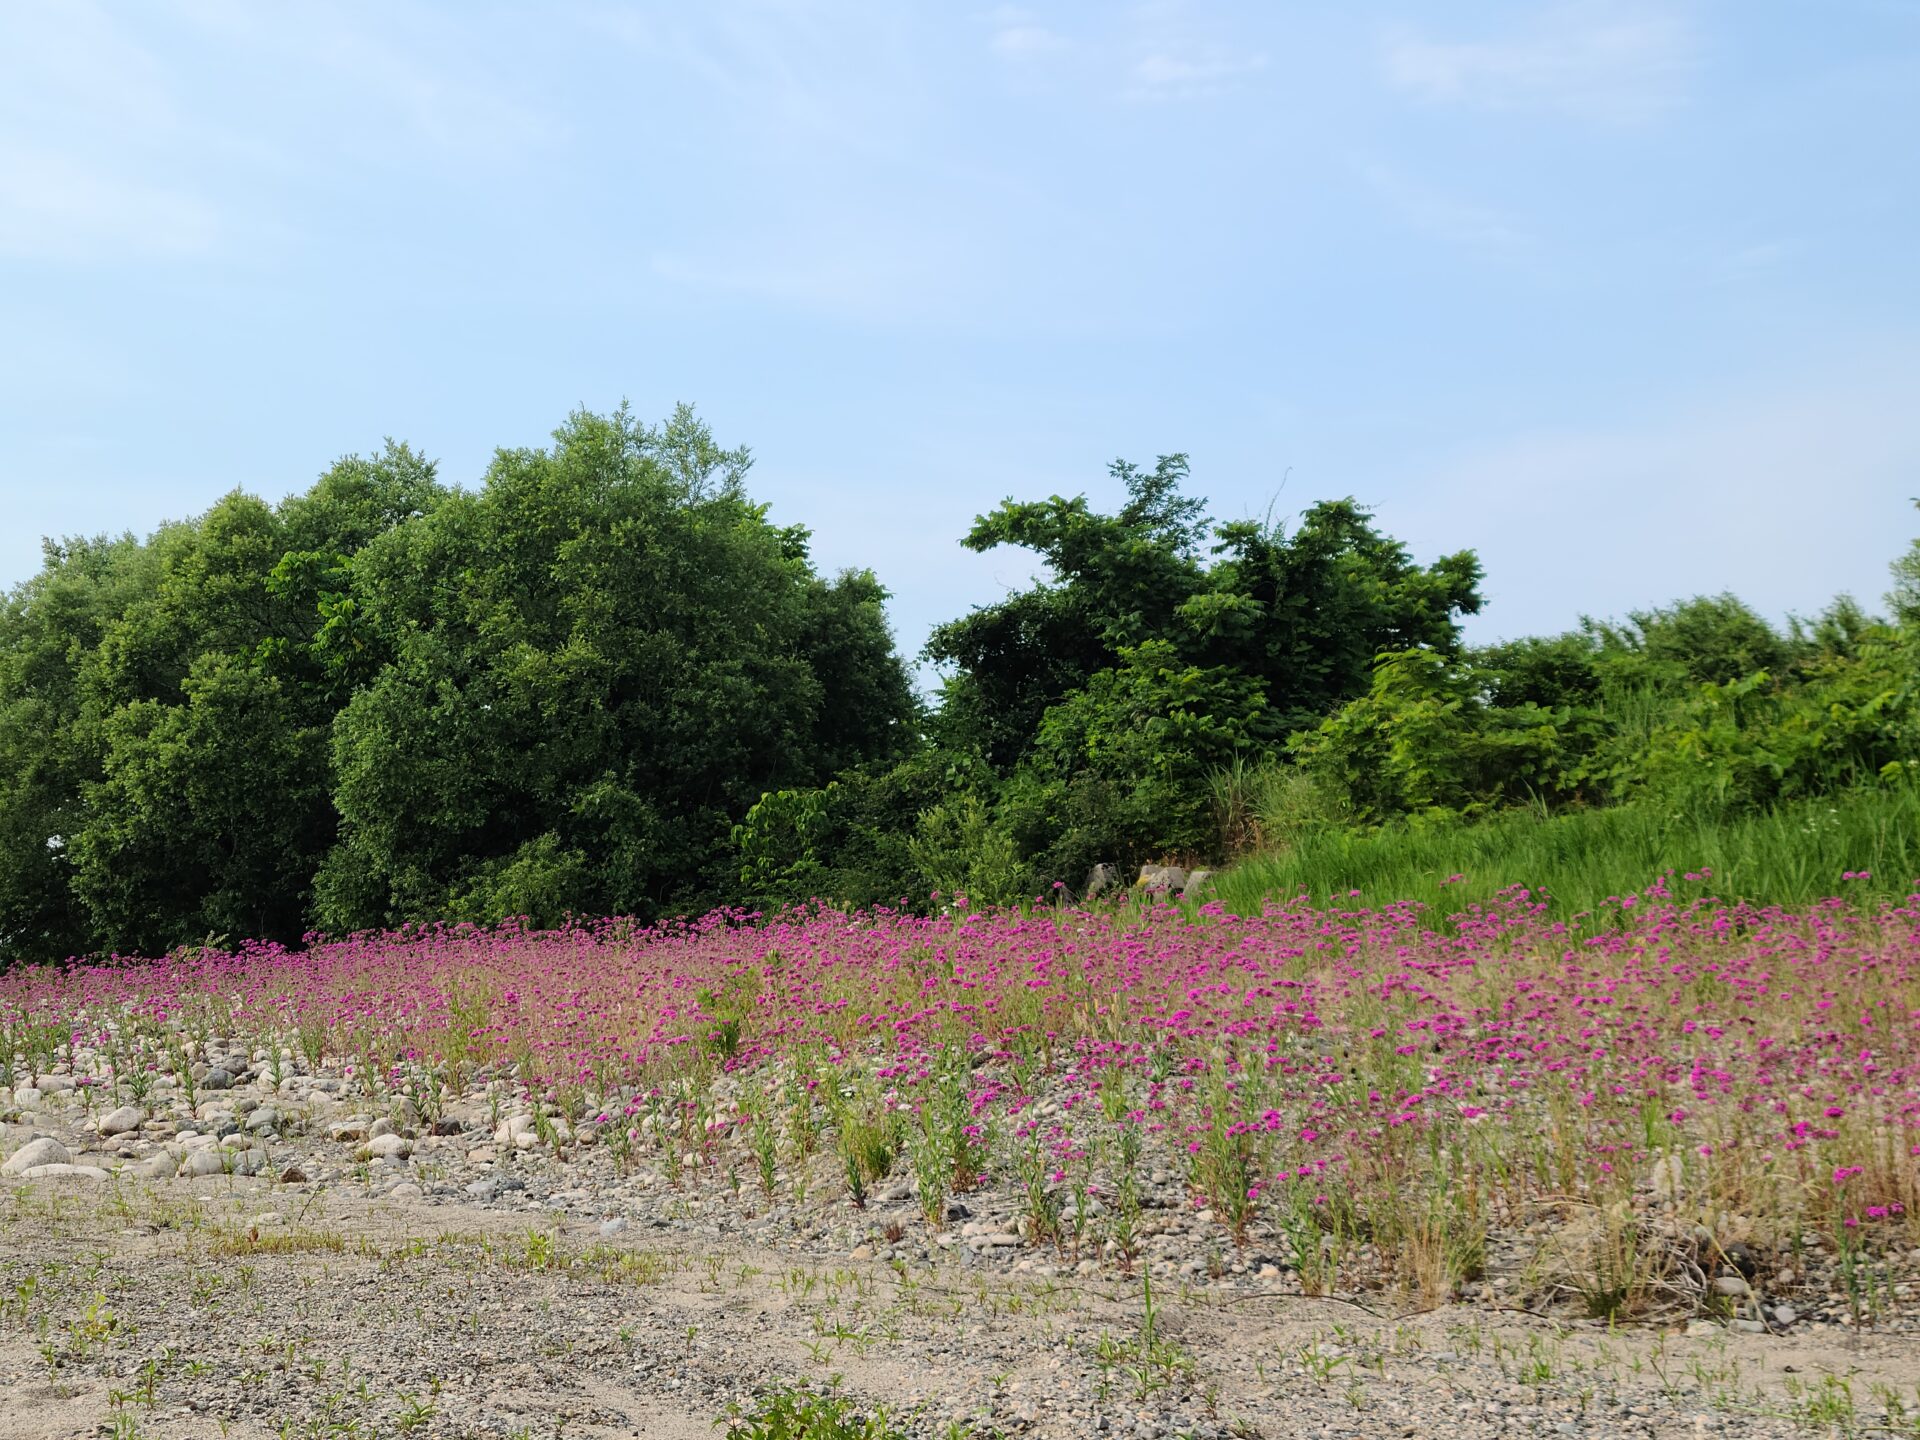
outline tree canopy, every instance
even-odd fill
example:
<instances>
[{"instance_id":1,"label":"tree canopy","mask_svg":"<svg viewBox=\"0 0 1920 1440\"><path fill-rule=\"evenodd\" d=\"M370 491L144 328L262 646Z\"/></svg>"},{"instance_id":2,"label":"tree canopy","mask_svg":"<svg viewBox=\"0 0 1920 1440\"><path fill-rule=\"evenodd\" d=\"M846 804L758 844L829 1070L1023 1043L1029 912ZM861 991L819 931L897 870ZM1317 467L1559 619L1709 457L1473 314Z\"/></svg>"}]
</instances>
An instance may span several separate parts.
<instances>
[{"instance_id":1,"label":"tree canopy","mask_svg":"<svg viewBox=\"0 0 1920 1440\"><path fill-rule=\"evenodd\" d=\"M723 449L685 407L656 428L619 413L573 415L548 448L500 451L474 491L443 486L432 465L404 446L337 463L307 492L274 506L240 492L152 536L50 543L41 572L9 594L0 613L0 952L41 957L103 950L152 951L214 935L296 939L311 925L338 930L411 921L620 912L646 916L721 902L738 889L731 828L768 789L821 784L843 769L904 754L916 734L916 701L885 624L883 590L868 571L823 578L812 569L805 530L775 526L745 492L748 452Z\"/></svg>"},{"instance_id":2,"label":"tree canopy","mask_svg":"<svg viewBox=\"0 0 1920 1440\"><path fill-rule=\"evenodd\" d=\"M1029 550L1044 577L935 629L923 653L941 679L935 704L917 697L886 625L885 592L871 571L817 574L804 527L776 525L747 492L748 451L724 448L685 406L655 427L627 413L575 413L544 447L500 450L471 490L451 486L404 444L337 462L306 491L274 505L240 491L153 534L49 541L40 572L0 598L0 962L425 922L625 914L648 919L721 905L778 906L810 898L927 907L955 894L1008 903L1081 882L1095 862L1210 861L1325 827L1449 826L1506 808L1650 804L1675 814L1753 806L1920 778L1920 542L1895 566L1888 619L1843 596L1817 616L1777 627L1731 595L1697 597L1548 635L1468 647L1460 621L1480 608L1480 563L1471 551L1419 563L1352 498L1313 504L1292 521L1210 521L1181 454L1110 467L1123 501L1108 514L1082 496L1004 502L976 520L962 544Z\"/></svg>"}]
</instances>

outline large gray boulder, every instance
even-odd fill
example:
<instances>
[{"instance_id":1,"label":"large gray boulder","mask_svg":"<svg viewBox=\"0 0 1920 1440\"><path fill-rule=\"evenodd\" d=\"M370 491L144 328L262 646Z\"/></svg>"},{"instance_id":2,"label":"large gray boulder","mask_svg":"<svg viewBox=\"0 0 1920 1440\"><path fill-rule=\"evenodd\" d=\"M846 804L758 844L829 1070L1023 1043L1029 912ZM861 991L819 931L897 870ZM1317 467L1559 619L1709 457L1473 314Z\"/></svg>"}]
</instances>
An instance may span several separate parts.
<instances>
[{"instance_id":1,"label":"large gray boulder","mask_svg":"<svg viewBox=\"0 0 1920 1440\"><path fill-rule=\"evenodd\" d=\"M146 1118L143 1110L136 1106L126 1105L111 1111L100 1118L97 1125L98 1133L107 1138L138 1130Z\"/></svg>"},{"instance_id":2,"label":"large gray boulder","mask_svg":"<svg viewBox=\"0 0 1920 1440\"><path fill-rule=\"evenodd\" d=\"M67 1147L52 1137L41 1137L30 1141L0 1165L0 1175L16 1176L41 1166L72 1164L73 1157Z\"/></svg>"},{"instance_id":3,"label":"large gray boulder","mask_svg":"<svg viewBox=\"0 0 1920 1440\"><path fill-rule=\"evenodd\" d=\"M1104 863L1100 863L1093 866L1087 875L1084 888L1085 897L1090 900L1095 899L1120 885L1120 877L1114 866Z\"/></svg>"},{"instance_id":4,"label":"large gray boulder","mask_svg":"<svg viewBox=\"0 0 1920 1440\"><path fill-rule=\"evenodd\" d=\"M1141 866L1136 885L1150 892L1173 894L1181 893L1187 884L1188 876L1184 868L1178 866L1149 864Z\"/></svg>"},{"instance_id":5,"label":"large gray boulder","mask_svg":"<svg viewBox=\"0 0 1920 1440\"><path fill-rule=\"evenodd\" d=\"M20 1178L28 1180L46 1180L64 1178L75 1178L98 1182L104 1182L111 1179L110 1173L100 1167L68 1163L51 1163L31 1167L21 1172Z\"/></svg>"}]
</instances>

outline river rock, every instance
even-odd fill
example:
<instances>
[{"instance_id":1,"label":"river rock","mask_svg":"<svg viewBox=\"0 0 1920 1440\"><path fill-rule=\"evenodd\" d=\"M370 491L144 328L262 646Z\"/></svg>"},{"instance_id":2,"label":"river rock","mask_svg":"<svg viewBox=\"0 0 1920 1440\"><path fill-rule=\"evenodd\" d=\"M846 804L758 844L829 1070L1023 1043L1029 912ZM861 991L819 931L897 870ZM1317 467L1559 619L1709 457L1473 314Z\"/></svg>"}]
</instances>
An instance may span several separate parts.
<instances>
[{"instance_id":1,"label":"river rock","mask_svg":"<svg viewBox=\"0 0 1920 1440\"><path fill-rule=\"evenodd\" d=\"M1136 885L1150 892L1177 893L1183 891L1188 881L1188 871L1178 866L1148 864L1141 866Z\"/></svg>"},{"instance_id":2,"label":"river rock","mask_svg":"<svg viewBox=\"0 0 1920 1440\"><path fill-rule=\"evenodd\" d=\"M97 1125L98 1133L107 1138L138 1130L146 1118L143 1110L136 1106L129 1105L118 1108L101 1117Z\"/></svg>"},{"instance_id":3,"label":"river rock","mask_svg":"<svg viewBox=\"0 0 1920 1440\"><path fill-rule=\"evenodd\" d=\"M28 1170L42 1166L71 1164L74 1157L64 1144L53 1138L44 1136L30 1141L0 1165L0 1175L22 1175Z\"/></svg>"},{"instance_id":4,"label":"river rock","mask_svg":"<svg viewBox=\"0 0 1920 1440\"><path fill-rule=\"evenodd\" d=\"M110 1180L111 1176L106 1170L94 1166L65 1163L52 1163L31 1167L19 1173L21 1179L38 1180L61 1178L77 1178L100 1182Z\"/></svg>"}]
</instances>

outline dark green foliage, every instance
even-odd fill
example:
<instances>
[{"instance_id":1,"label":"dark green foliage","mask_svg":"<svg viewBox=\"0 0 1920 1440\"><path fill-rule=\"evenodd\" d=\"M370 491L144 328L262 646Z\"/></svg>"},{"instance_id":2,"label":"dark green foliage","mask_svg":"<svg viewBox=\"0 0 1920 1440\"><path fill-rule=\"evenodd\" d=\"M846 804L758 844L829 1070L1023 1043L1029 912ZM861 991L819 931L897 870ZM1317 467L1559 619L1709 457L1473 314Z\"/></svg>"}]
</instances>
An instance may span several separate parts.
<instances>
[{"instance_id":1,"label":"dark green foliage","mask_svg":"<svg viewBox=\"0 0 1920 1440\"><path fill-rule=\"evenodd\" d=\"M1297 758L1316 778L1345 796L1351 815L1365 823L1410 816L1439 817L1466 816L1528 800L1561 803L1580 797L1585 727L1568 706L1549 709L1531 701L1513 705L1490 703L1476 674L1429 650L1408 650L1380 656L1368 694L1344 706L1315 729L1301 733L1292 746Z\"/></svg>"},{"instance_id":2,"label":"dark green foliage","mask_svg":"<svg viewBox=\"0 0 1920 1440\"><path fill-rule=\"evenodd\" d=\"M1282 737L1259 678L1226 666L1203 667L1182 661L1172 644L1158 640L1122 649L1116 665L1099 673L1046 712L1028 760L1007 788L1008 822L1042 878L1079 877L1103 858L1128 866L1158 854L1202 857L1214 840L1208 776L1239 754L1261 753Z\"/></svg>"},{"instance_id":3,"label":"dark green foliage","mask_svg":"<svg viewBox=\"0 0 1920 1440\"><path fill-rule=\"evenodd\" d=\"M750 809L733 836L741 859L745 898L755 905L771 907L816 897L855 905L924 905L937 882L915 857L914 844L922 816L977 791L988 777L978 763L928 747L897 764L850 769L824 787L787 789L769 793Z\"/></svg>"},{"instance_id":4,"label":"dark green foliage","mask_svg":"<svg viewBox=\"0 0 1920 1440\"><path fill-rule=\"evenodd\" d=\"M1844 596L1812 623L1797 623L1784 635L1727 596L1636 614L1627 627L1591 625L1559 637L1513 642L1472 652L1457 666L1424 651L1382 655L1372 689L1293 741L1294 754L1364 822L1469 817L1526 801L1549 806L1641 802L1685 811L1747 809L1909 777L1920 746L1920 631L1875 620Z\"/></svg>"},{"instance_id":5,"label":"dark green foliage","mask_svg":"<svg viewBox=\"0 0 1920 1440\"><path fill-rule=\"evenodd\" d=\"M1481 567L1471 551L1443 557L1428 568L1413 563L1403 545L1377 532L1368 513L1349 499L1311 506L1291 536L1276 526L1241 522L1220 526L1216 551L1225 557L1209 572L1207 589L1186 604L1181 617L1194 635L1203 663L1228 666L1262 679L1275 720L1289 731L1315 722L1335 706L1368 690L1376 658L1380 653L1420 648L1450 656L1459 646L1459 617L1478 612Z\"/></svg>"},{"instance_id":6,"label":"dark green foliage","mask_svg":"<svg viewBox=\"0 0 1920 1440\"><path fill-rule=\"evenodd\" d=\"M549 448L499 452L476 490L451 490L406 446L338 462L306 493L274 506L240 493L151 536L50 543L41 572L0 600L0 960L35 958L432 920L685 912L719 904L1020 902L1078 885L1092 864L1266 856L1242 872L1284 888L1437 883L1451 855L1512 858L1505 880L1564 876L1583 893L1634 882L1654 863L1735 863L1782 899L1819 893L1836 858L1852 870L1912 864L1912 795L1920 774L1920 541L1895 567L1890 621L1843 597L1817 617L1777 629L1732 596L1701 597L1556 635L1463 650L1458 620L1478 609L1480 569L1471 552L1419 566L1350 499L1311 506L1290 531L1270 523L1208 524L1181 455L1112 467L1127 499L1110 515L1081 498L1002 503L964 537L969 548L1024 547L1045 561L1047 579L935 630L926 655L945 670L940 706L924 714L889 639L882 588L871 573L815 574L804 529L774 527L744 492L747 452L724 450L684 407L657 429L619 413L572 416Z\"/></svg>"},{"instance_id":7,"label":"dark green foliage","mask_svg":"<svg viewBox=\"0 0 1920 1440\"><path fill-rule=\"evenodd\" d=\"M881 613L882 590L868 573L823 583L810 570L803 532L773 528L741 489L746 453L723 451L685 410L658 431L616 416L575 416L549 451L501 452L480 489L373 543L354 560L352 591L385 664L376 680L353 695L333 727L342 844L320 875L320 918L334 928L389 924L427 914L483 919L519 912L550 923L570 911L643 915L707 907L734 895L738 867L731 829L766 792L815 783L842 768L898 753L911 733L914 706Z\"/></svg>"},{"instance_id":8,"label":"dark green foliage","mask_svg":"<svg viewBox=\"0 0 1920 1440\"><path fill-rule=\"evenodd\" d=\"M1026 871L1018 888L1078 880L1098 860L1127 866L1156 857L1204 857L1218 849L1208 776L1229 761L1271 753L1290 732L1369 690L1378 653L1420 646L1447 656L1458 647L1458 619L1478 608L1479 565L1469 552L1420 567L1351 500L1315 504L1294 531L1246 521L1211 527L1198 500L1180 493L1189 472L1185 456L1171 455L1149 470L1117 462L1128 500L1114 515L1099 514L1082 498L1004 504L978 521L964 542L974 550L1017 544L1045 560L1052 578L936 630L926 654L950 668L934 729L951 750L974 754L999 778L991 793L976 793L966 824L985 823L997 848L1009 845ZM961 822L957 813L933 819L948 834Z\"/></svg>"},{"instance_id":9,"label":"dark green foliage","mask_svg":"<svg viewBox=\"0 0 1920 1440\"><path fill-rule=\"evenodd\" d=\"M244 494L229 495L195 523L166 526L148 541L77 541L49 547L42 573L12 592L1 626L0 781L8 834L0 903L0 952L43 956L97 949L148 950L210 935L297 937L309 919L312 875L334 837L326 759L334 702L312 652L323 622L315 596L294 583L289 554L335 557L383 522L373 498L400 471L412 505L431 500L431 477L408 452L391 447L378 461L356 462L358 506L335 504L342 467L321 480L309 499L275 508Z\"/></svg>"},{"instance_id":10,"label":"dark green foliage","mask_svg":"<svg viewBox=\"0 0 1920 1440\"><path fill-rule=\"evenodd\" d=\"M1730 594L1711 597L1702 596L1654 610L1630 612L1626 625L1590 623L1588 629L1598 638L1602 656L1635 661L1647 674L1719 685L1759 671L1777 671L1790 659L1790 643L1746 604Z\"/></svg>"},{"instance_id":11,"label":"dark green foliage","mask_svg":"<svg viewBox=\"0 0 1920 1440\"><path fill-rule=\"evenodd\" d=\"M430 919L621 912L643 915L716 904L738 891L730 832L765 791L815 785L838 771L904 756L915 741L917 709L884 622L884 592L866 572L824 581L811 570L804 531L771 526L741 488L747 453L722 450L684 408L658 430L619 414L573 416L551 449L500 452L477 491L451 491L405 446L338 463L306 493L274 507L241 493L150 538L50 545L43 572L8 595L0 615L0 956L44 958L103 949L153 951L215 935L295 939L313 923L340 928Z\"/></svg>"},{"instance_id":12,"label":"dark green foliage","mask_svg":"<svg viewBox=\"0 0 1920 1440\"><path fill-rule=\"evenodd\" d=\"M1094 512L1085 497L1006 503L979 519L961 543L978 552L1009 544L1031 550L1046 561L1055 578L935 629L926 647L927 658L951 668L935 730L950 748L979 755L1003 773L1017 764L1031 744L1047 709L1116 661L1122 648L1165 637L1179 627L1175 613L1204 583L1197 550L1205 531L1200 502L1178 492L1189 471L1185 455L1161 456L1152 472L1118 461L1110 472L1127 487L1128 502L1112 517Z\"/></svg>"},{"instance_id":13,"label":"dark green foliage","mask_svg":"<svg viewBox=\"0 0 1920 1440\"><path fill-rule=\"evenodd\" d=\"M81 787L99 779L103 760L96 722L81 667L95 656L111 623L155 588L158 562L153 550L125 537L46 545L42 572L8 594L0 605L0 953L62 955L90 948L93 933L86 907L72 883L72 848L85 823Z\"/></svg>"}]
</instances>

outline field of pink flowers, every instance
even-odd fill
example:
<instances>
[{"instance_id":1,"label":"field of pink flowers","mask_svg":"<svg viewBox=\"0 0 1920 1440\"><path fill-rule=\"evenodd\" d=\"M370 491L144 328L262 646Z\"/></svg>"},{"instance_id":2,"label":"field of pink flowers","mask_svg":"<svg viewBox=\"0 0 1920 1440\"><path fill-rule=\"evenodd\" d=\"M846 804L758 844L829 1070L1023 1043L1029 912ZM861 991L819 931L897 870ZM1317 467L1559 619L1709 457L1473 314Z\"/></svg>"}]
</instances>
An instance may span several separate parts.
<instances>
[{"instance_id":1,"label":"field of pink flowers","mask_svg":"<svg viewBox=\"0 0 1920 1440\"><path fill-rule=\"evenodd\" d=\"M1541 1225L1579 1239L1573 1260L1541 1242L1542 1283L1602 1314L1653 1303L1677 1262L1656 1231L1853 1257L1920 1246L1920 899L1866 913L1836 899L1798 911L1675 900L1660 883L1599 913L1562 921L1523 889L1444 921L1410 906L1342 909L1271 903L1259 917L1149 905L1025 912L720 914L650 929L613 921L544 932L447 927L315 943L300 953L264 946L14 973L0 980L0 1079L63 1068L139 1102L158 1084L193 1092L192 1060L211 1035L251 1044L295 1067L341 1074L375 1101L406 1096L425 1114L482 1085L612 1153L623 1168L729 1166L771 1192L823 1156L841 1202L903 1173L935 1227L949 1198L992 1183L1021 1195L1027 1240L1124 1268L1135 1258L1143 1166L1166 1169L1227 1243L1255 1236L1279 1243L1309 1292L1339 1284L1343 1256L1365 1246L1409 1292L1443 1299L1479 1274L1492 1236Z\"/></svg>"}]
</instances>

